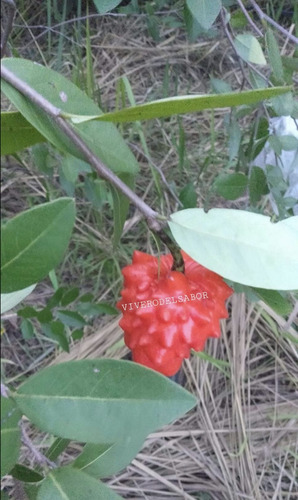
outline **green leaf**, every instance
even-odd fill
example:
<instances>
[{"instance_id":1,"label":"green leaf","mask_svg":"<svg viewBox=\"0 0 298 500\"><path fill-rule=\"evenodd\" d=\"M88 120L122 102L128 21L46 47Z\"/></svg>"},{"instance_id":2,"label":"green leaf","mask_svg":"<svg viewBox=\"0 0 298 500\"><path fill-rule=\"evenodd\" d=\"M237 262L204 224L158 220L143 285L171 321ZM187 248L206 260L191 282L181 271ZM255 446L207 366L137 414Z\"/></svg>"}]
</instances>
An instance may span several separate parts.
<instances>
[{"instance_id":1,"label":"green leaf","mask_svg":"<svg viewBox=\"0 0 298 500\"><path fill-rule=\"evenodd\" d=\"M70 442L68 439L56 438L54 442L47 451L45 455L51 461L55 461L59 456L67 447Z\"/></svg>"},{"instance_id":2,"label":"green leaf","mask_svg":"<svg viewBox=\"0 0 298 500\"><path fill-rule=\"evenodd\" d=\"M84 187L85 193L87 200L91 202L94 208L101 210L105 203L109 201L107 189L106 182L100 179L94 179L93 177L85 176Z\"/></svg>"},{"instance_id":3,"label":"green leaf","mask_svg":"<svg viewBox=\"0 0 298 500\"><path fill-rule=\"evenodd\" d=\"M18 112L1 112L1 155L9 155L40 142L44 142L46 140L24 117Z\"/></svg>"},{"instance_id":4,"label":"green leaf","mask_svg":"<svg viewBox=\"0 0 298 500\"><path fill-rule=\"evenodd\" d=\"M238 173L232 174L223 174L218 177L213 184L213 188L216 193L228 200L234 200L240 197L244 193L248 183L248 179L244 174Z\"/></svg>"},{"instance_id":5,"label":"green leaf","mask_svg":"<svg viewBox=\"0 0 298 500\"><path fill-rule=\"evenodd\" d=\"M207 213L202 209L186 209L171 215L170 229L177 243L195 260L209 269L228 279L245 285L269 289L282 290L291 290L298 289L298 221L298 216L283 220L277 223L272 223L269 217L259 214L238 210L214 208Z\"/></svg>"},{"instance_id":6,"label":"green leaf","mask_svg":"<svg viewBox=\"0 0 298 500\"><path fill-rule=\"evenodd\" d=\"M1 64L12 72L60 110L64 114L86 115L85 114L98 115L102 113L100 109L88 96L72 83L57 72L28 60L17 58L4 58ZM135 175L139 169L136 159L126 144L118 130L114 125L94 123L78 125L75 129L81 137L97 156L110 168L116 172L127 172ZM43 136L60 150L85 161L84 156L76 149L71 140L67 138L53 120L4 80L2 80L2 90L24 116Z\"/></svg>"},{"instance_id":7,"label":"green leaf","mask_svg":"<svg viewBox=\"0 0 298 500\"><path fill-rule=\"evenodd\" d=\"M62 322L58 321L53 321L50 323L43 323L42 326L42 330L46 336L47 336L59 344L62 349L67 352L69 352L69 344L67 336L65 332L64 325Z\"/></svg>"},{"instance_id":8,"label":"green leaf","mask_svg":"<svg viewBox=\"0 0 298 500\"><path fill-rule=\"evenodd\" d=\"M51 471L41 485L38 492L37 500L76 500L89 499L120 500L120 497L105 485L81 471L70 467L62 467Z\"/></svg>"},{"instance_id":9,"label":"green leaf","mask_svg":"<svg viewBox=\"0 0 298 500\"><path fill-rule=\"evenodd\" d=\"M201 111L207 109L231 107L242 105L248 105L283 94L289 91L292 87L273 87L239 92L235 92L224 94L195 95L177 96L150 102L150 103L143 104L105 114L89 116L69 115L74 123L82 123L90 120L119 122L117 123L168 117L177 114L183 114Z\"/></svg>"},{"instance_id":10,"label":"green leaf","mask_svg":"<svg viewBox=\"0 0 298 500\"><path fill-rule=\"evenodd\" d=\"M210 79L212 90L218 94L232 93L232 89L230 85L226 82L224 80L212 77L210 77Z\"/></svg>"},{"instance_id":11,"label":"green leaf","mask_svg":"<svg viewBox=\"0 0 298 500\"><path fill-rule=\"evenodd\" d=\"M120 240L122 234L123 228L128 212L130 203L127 197L121 192L111 185L111 189L113 200L113 209L114 225L113 244L114 248L116 248ZM123 182L129 186L132 190L134 187L134 176L127 174L120 174L119 176Z\"/></svg>"},{"instance_id":12,"label":"green leaf","mask_svg":"<svg viewBox=\"0 0 298 500\"><path fill-rule=\"evenodd\" d=\"M284 316L289 314L292 310L292 306L290 302L285 298L276 290L270 290L258 288L254 288L254 290L260 299L270 306L277 314Z\"/></svg>"},{"instance_id":13,"label":"green leaf","mask_svg":"<svg viewBox=\"0 0 298 500\"><path fill-rule=\"evenodd\" d=\"M70 304L76 300L78 298L79 294L79 288L75 287L73 287L66 291L66 292L61 299L61 305L64 307Z\"/></svg>"},{"instance_id":14,"label":"green leaf","mask_svg":"<svg viewBox=\"0 0 298 500\"><path fill-rule=\"evenodd\" d=\"M76 181L79 174L84 173L92 173L92 169L90 165L84 161L69 154L66 154L62 159L60 165L64 175L65 179L74 185Z\"/></svg>"},{"instance_id":15,"label":"green leaf","mask_svg":"<svg viewBox=\"0 0 298 500\"><path fill-rule=\"evenodd\" d=\"M47 307L45 307L37 313L37 319L38 319L40 323L49 323L53 318L53 316L51 310Z\"/></svg>"},{"instance_id":16,"label":"green leaf","mask_svg":"<svg viewBox=\"0 0 298 500\"><path fill-rule=\"evenodd\" d=\"M197 194L194 187L193 183L189 183L180 191L179 198L182 203L184 208L193 208L197 206Z\"/></svg>"},{"instance_id":17,"label":"green leaf","mask_svg":"<svg viewBox=\"0 0 298 500\"><path fill-rule=\"evenodd\" d=\"M228 138L229 152L229 160L231 161L238 155L241 139L241 131L239 125L235 119L234 117L233 117L228 127L228 134L229 140Z\"/></svg>"},{"instance_id":18,"label":"green leaf","mask_svg":"<svg viewBox=\"0 0 298 500\"><path fill-rule=\"evenodd\" d=\"M117 473L127 466L133 459L141 449L144 442L144 437L136 436L126 436L121 440L116 443L86 444L80 456L74 461L73 466L82 470L88 474L98 478L103 478Z\"/></svg>"},{"instance_id":19,"label":"green leaf","mask_svg":"<svg viewBox=\"0 0 298 500\"><path fill-rule=\"evenodd\" d=\"M266 65L266 60L262 49L260 44L257 39L253 36L249 34L238 34L234 41L234 44L238 54L244 61L260 65Z\"/></svg>"},{"instance_id":20,"label":"green leaf","mask_svg":"<svg viewBox=\"0 0 298 500\"><path fill-rule=\"evenodd\" d=\"M30 320L25 318L26 319L23 319L20 326L23 337L26 340L33 338L35 334L34 328Z\"/></svg>"},{"instance_id":21,"label":"green leaf","mask_svg":"<svg viewBox=\"0 0 298 500\"><path fill-rule=\"evenodd\" d=\"M16 403L12 399L1 396L1 477L9 473L12 468L18 460L21 441L20 430L18 423L22 415Z\"/></svg>"},{"instance_id":22,"label":"green leaf","mask_svg":"<svg viewBox=\"0 0 298 500\"><path fill-rule=\"evenodd\" d=\"M77 304L76 308L81 314L85 316L92 317L97 316L103 314L107 314L112 315L119 314L119 310L113 307L108 304L104 304L104 303L97 304L89 302L82 302L78 304Z\"/></svg>"},{"instance_id":23,"label":"green leaf","mask_svg":"<svg viewBox=\"0 0 298 500\"><path fill-rule=\"evenodd\" d=\"M201 26L206 30L210 28L217 17L220 11L222 4L220 0L186 0L186 4L194 17Z\"/></svg>"},{"instance_id":24,"label":"green leaf","mask_svg":"<svg viewBox=\"0 0 298 500\"><path fill-rule=\"evenodd\" d=\"M298 139L295 137L291 135L281 135L283 136L279 136L279 140L281 147L282 150L289 151L298 151Z\"/></svg>"},{"instance_id":25,"label":"green leaf","mask_svg":"<svg viewBox=\"0 0 298 500\"><path fill-rule=\"evenodd\" d=\"M269 192L266 179L266 176L263 170L259 167L253 167L250 174L249 183L249 191L250 201L253 206L260 201L261 197Z\"/></svg>"},{"instance_id":26,"label":"green leaf","mask_svg":"<svg viewBox=\"0 0 298 500\"><path fill-rule=\"evenodd\" d=\"M11 309L17 305L21 302L35 289L36 285L37 284L34 284L24 289L15 291L14 292L1 294L1 314L3 314Z\"/></svg>"},{"instance_id":27,"label":"green leaf","mask_svg":"<svg viewBox=\"0 0 298 500\"><path fill-rule=\"evenodd\" d=\"M95 5L97 10L99 13L100 14L104 14L112 10L120 4L122 0L93 0L94 5Z\"/></svg>"},{"instance_id":28,"label":"green leaf","mask_svg":"<svg viewBox=\"0 0 298 500\"><path fill-rule=\"evenodd\" d=\"M78 313L74 311L64 310L58 310L56 313L57 317L61 320L62 323L68 326L78 328L82 327L86 325L86 322L84 318Z\"/></svg>"},{"instance_id":29,"label":"green leaf","mask_svg":"<svg viewBox=\"0 0 298 500\"><path fill-rule=\"evenodd\" d=\"M75 209L74 200L67 198L61 198L54 201L37 206L18 215L8 221L2 231L1 263L2 281L2 291L6 293L15 291L29 286L41 280L60 262L67 247L75 220Z\"/></svg>"},{"instance_id":30,"label":"green leaf","mask_svg":"<svg viewBox=\"0 0 298 500\"><path fill-rule=\"evenodd\" d=\"M17 463L10 472L11 475L16 479L20 481L32 483L42 481L44 478L44 476L32 469L21 464Z\"/></svg>"},{"instance_id":31,"label":"green leaf","mask_svg":"<svg viewBox=\"0 0 298 500\"><path fill-rule=\"evenodd\" d=\"M268 53L269 62L272 70L273 75L278 82L284 82L284 74L282 61L279 49L278 44L272 30L268 27L265 37Z\"/></svg>"},{"instance_id":32,"label":"green leaf","mask_svg":"<svg viewBox=\"0 0 298 500\"><path fill-rule=\"evenodd\" d=\"M189 393L163 376L138 364L126 361L103 359L96 359L63 363L46 368L26 381L14 395L18 404L27 417L41 429L60 437L93 443L116 442L128 435L133 435L136 428L141 437L179 417L195 405L196 399Z\"/></svg>"}]
</instances>

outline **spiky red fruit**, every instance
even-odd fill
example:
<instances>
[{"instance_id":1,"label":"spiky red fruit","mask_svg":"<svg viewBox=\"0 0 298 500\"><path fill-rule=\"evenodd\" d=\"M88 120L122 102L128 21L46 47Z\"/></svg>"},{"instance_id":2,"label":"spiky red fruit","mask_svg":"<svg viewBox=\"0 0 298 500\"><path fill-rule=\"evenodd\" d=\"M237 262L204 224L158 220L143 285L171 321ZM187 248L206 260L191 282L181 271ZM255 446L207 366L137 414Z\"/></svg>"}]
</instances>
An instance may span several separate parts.
<instances>
[{"instance_id":1,"label":"spiky red fruit","mask_svg":"<svg viewBox=\"0 0 298 500\"><path fill-rule=\"evenodd\" d=\"M189 358L191 348L197 351L203 350L207 337L220 337L220 325L219 320L228 316L224 301L234 292L220 276L202 266L190 258L186 253L182 252L185 264L185 273L171 270L173 259L170 254L157 258L138 251L134 251L132 264L125 267L122 271L124 278L124 288L121 293L122 297L117 306L121 311L123 316L119 323L124 331L124 339L127 346L132 350L133 360L168 376L174 375L179 369L184 358Z\"/></svg>"}]
</instances>

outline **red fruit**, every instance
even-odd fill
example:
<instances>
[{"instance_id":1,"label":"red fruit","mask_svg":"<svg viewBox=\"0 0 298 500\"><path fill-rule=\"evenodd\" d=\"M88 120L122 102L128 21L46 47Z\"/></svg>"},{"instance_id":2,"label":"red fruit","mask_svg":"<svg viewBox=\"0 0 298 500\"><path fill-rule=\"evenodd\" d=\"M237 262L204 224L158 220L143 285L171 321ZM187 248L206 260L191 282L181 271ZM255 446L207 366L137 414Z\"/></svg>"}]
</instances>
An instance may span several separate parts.
<instances>
[{"instance_id":1,"label":"red fruit","mask_svg":"<svg viewBox=\"0 0 298 500\"><path fill-rule=\"evenodd\" d=\"M225 306L225 300L234 292L220 276L202 266L190 258L186 253L182 252L185 264L185 273L171 270L173 259L170 254L157 258L141 252L134 251L132 264L125 267L122 271L124 278L124 288L121 293L122 297L117 306L121 311L123 316L119 324L124 331L124 339L127 346L132 350L133 360L168 376L174 375L179 369L184 358L189 358L191 348L197 351L203 350L207 337L220 337L220 319L228 317L228 313Z\"/></svg>"}]
</instances>

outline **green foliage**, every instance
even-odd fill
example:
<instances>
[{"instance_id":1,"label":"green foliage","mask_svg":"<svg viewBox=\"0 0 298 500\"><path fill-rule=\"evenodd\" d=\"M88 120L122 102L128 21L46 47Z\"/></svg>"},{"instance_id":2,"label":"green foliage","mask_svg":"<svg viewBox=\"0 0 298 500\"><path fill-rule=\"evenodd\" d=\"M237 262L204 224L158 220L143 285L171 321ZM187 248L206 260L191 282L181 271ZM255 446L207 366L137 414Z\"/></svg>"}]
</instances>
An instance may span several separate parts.
<instances>
[{"instance_id":1,"label":"green foliage","mask_svg":"<svg viewBox=\"0 0 298 500\"><path fill-rule=\"evenodd\" d=\"M121 3L121 0L93 0L94 5L96 6L97 10L100 14L104 14L112 10L116 7Z\"/></svg>"},{"instance_id":2,"label":"green foliage","mask_svg":"<svg viewBox=\"0 0 298 500\"><path fill-rule=\"evenodd\" d=\"M1 477L9 473L16 462L18 458L21 441L20 436L20 430L18 423L22 415L14 400L1 396Z\"/></svg>"},{"instance_id":3,"label":"green foliage","mask_svg":"<svg viewBox=\"0 0 298 500\"><path fill-rule=\"evenodd\" d=\"M232 174L223 174L218 176L213 184L213 188L216 193L228 200L234 200L238 198L243 195L246 189L248 183L248 179L244 174L238 173Z\"/></svg>"},{"instance_id":4,"label":"green foliage","mask_svg":"<svg viewBox=\"0 0 298 500\"><path fill-rule=\"evenodd\" d=\"M61 467L50 472L47 477L42 483L38 491L37 500L64 500L68 499L77 500L81 500L87 497L91 499L120 500L120 497L110 489L102 483L81 471L70 467Z\"/></svg>"},{"instance_id":5,"label":"green foliage","mask_svg":"<svg viewBox=\"0 0 298 500\"><path fill-rule=\"evenodd\" d=\"M127 466L137 454L142 447L144 440L144 436L139 436L137 431L132 435L127 436L115 443L91 444L86 444L82 452L77 459L73 462L73 466L80 469L89 474L97 478L103 478L117 473Z\"/></svg>"},{"instance_id":6,"label":"green foliage","mask_svg":"<svg viewBox=\"0 0 298 500\"><path fill-rule=\"evenodd\" d=\"M69 348L70 339L76 340L82 337L84 333L83 327L88 324L89 320L103 314L118 314L118 310L108 304L102 303L95 303L93 294L86 294L80 297L78 288L74 287L72 288L60 287L56 291L47 301L45 306L41 309L37 309L31 306L26 306L18 311L18 316L22 318L21 327L22 334L25 339L32 338L36 333L32 320L38 321L44 334L55 342L64 350L68 352ZM68 307L67 309L61 309L61 306Z\"/></svg>"},{"instance_id":7,"label":"green foliage","mask_svg":"<svg viewBox=\"0 0 298 500\"><path fill-rule=\"evenodd\" d=\"M266 175L262 169L258 167L253 167L250 174L249 183L249 191L250 201L253 206L260 201L261 197L269 192L266 179Z\"/></svg>"},{"instance_id":8,"label":"green foliage","mask_svg":"<svg viewBox=\"0 0 298 500\"><path fill-rule=\"evenodd\" d=\"M1 112L1 155L5 155L12 154L40 142L44 142L45 138L18 112Z\"/></svg>"},{"instance_id":9,"label":"green foliage","mask_svg":"<svg viewBox=\"0 0 298 500\"><path fill-rule=\"evenodd\" d=\"M88 114L103 114L96 104L73 84L57 72L43 66L35 64L29 60L9 58L1 63L64 113L83 115ZM98 124L94 123L76 126L77 131L95 154L114 171L136 174L138 170L137 162L118 131L112 124ZM60 150L84 160L71 141L62 134L58 126L39 109L33 105L28 103L27 99L3 80L2 90L29 122L45 137ZM117 143L117 148L113 147Z\"/></svg>"},{"instance_id":10,"label":"green foliage","mask_svg":"<svg viewBox=\"0 0 298 500\"><path fill-rule=\"evenodd\" d=\"M266 60L263 51L260 44L257 39L253 35L247 34L238 34L234 41L235 47L239 56L246 62L253 63L259 65L266 65Z\"/></svg>"},{"instance_id":11,"label":"green foliage","mask_svg":"<svg viewBox=\"0 0 298 500\"><path fill-rule=\"evenodd\" d=\"M91 120L120 123L141 120L150 120L156 118L163 118L171 116L175 114L182 114L200 111L207 109L221 108L252 104L267 99L272 98L277 95L284 94L289 90L289 87L272 87L274 88L261 89L217 95L200 95L194 96L192 95L172 97L160 100L105 114L85 116L76 115L68 115L72 120L73 123L83 123Z\"/></svg>"},{"instance_id":12,"label":"green foliage","mask_svg":"<svg viewBox=\"0 0 298 500\"><path fill-rule=\"evenodd\" d=\"M10 472L10 473L13 477L19 481L21 481L29 483L33 483L42 481L44 478L44 476L40 474L36 471L21 464L17 463Z\"/></svg>"},{"instance_id":13,"label":"green foliage","mask_svg":"<svg viewBox=\"0 0 298 500\"><path fill-rule=\"evenodd\" d=\"M208 30L212 25L219 13L222 6L221 0L212 0L214 1L206 0L187 0L186 2L189 9L196 20L205 30Z\"/></svg>"},{"instance_id":14,"label":"green foliage","mask_svg":"<svg viewBox=\"0 0 298 500\"><path fill-rule=\"evenodd\" d=\"M24 414L41 429L60 437L92 443L116 442L137 431L139 436L144 436L161 426L177 418L195 405L196 399L186 391L161 375L135 363L104 359L64 363L46 368L28 379L14 394L14 398Z\"/></svg>"},{"instance_id":15,"label":"green foliage","mask_svg":"<svg viewBox=\"0 0 298 500\"><path fill-rule=\"evenodd\" d=\"M281 290L292 290L298 288L298 254L293 254L293 249L298 247L298 218L294 217L275 223L271 222L269 217L240 210L224 209L212 209L206 214L203 209L186 209L171 215L170 229L177 243L193 258L209 269L230 280L250 286Z\"/></svg>"},{"instance_id":16,"label":"green foliage","mask_svg":"<svg viewBox=\"0 0 298 500\"><path fill-rule=\"evenodd\" d=\"M43 279L60 261L67 247L75 220L75 209L74 200L67 198L61 198L52 202L42 204L24 212L9 220L4 226L2 232L1 265L2 280L1 289L4 293L9 293L29 286Z\"/></svg>"}]
</instances>

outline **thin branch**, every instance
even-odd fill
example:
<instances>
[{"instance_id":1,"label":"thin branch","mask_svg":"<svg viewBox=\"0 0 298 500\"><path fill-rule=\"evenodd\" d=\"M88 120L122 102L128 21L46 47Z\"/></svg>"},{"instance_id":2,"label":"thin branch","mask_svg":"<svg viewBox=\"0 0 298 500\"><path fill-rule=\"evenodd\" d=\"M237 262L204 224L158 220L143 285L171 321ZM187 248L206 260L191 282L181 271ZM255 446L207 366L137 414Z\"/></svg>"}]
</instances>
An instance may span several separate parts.
<instances>
[{"instance_id":1,"label":"thin branch","mask_svg":"<svg viewBox=\"0 0 298 500\"><path fill-rule=\"evenodd\" d=\"M289 32L265 13L262 10L258 5L255 0L250 0L250 2L261 21L265 20L279 31L290 40L295 43L298 44L298 38Z\"/></svg>"},{"instance_id":2,"label":"thin branch","mask_svg":"<svg viewBox=\"0 0 298 500\"><path fill-rule=\"evenodd\" d=\"M224 31L229 42L234 52L240 67L243 78L241 89L243 89L244 83L248 80L245 71L243 63L237 51L232 37L227 26L226 19L225 14L226 16L226 11L223 7L220 12L221 21Z\"/></svg>"},{"instance_id":3,"label":"thin branch","mask_svg":"<svg viewBox=\"0 0 298 500\"><path fill-rule=\"evenodd\" d=\"M25 426L23 421L21 420L19 424L21 431L21 436L23 444L27 446L28 450L29 449L39 465L42 466L46 465L52 468L56 468L57 466L55 463L50 460L38 450L29 437L25 429Z\"/></svg>"},{"instance_id":4,"label":"thin branch","mask_svg":"<svg viewBox=\"0 0 298 500\"><path fill-rule=\"evenodd\" d=\"M16 10L16 8L14 0L1 0L3 1L3 3L7 4L8 13L7 14L6 25L3 31L3 34L1 38L1 59L5 54L7 42L13 26L13 22Z\"/></svg>"},{"instance_id":5,"label":"thin branch","mask_svg":"<svg viewBox=\"0 0 298 500\"><path fill-rule=\"evenodd\" d=\"M79 152L83 155L86 162L93 166L99 176L109 182L129 199L144 216L147 222L148 227L159 236L169 249L174 259L173 269L183 271L184 267L183 259L179 248L168 236L164 230L166 223L166 218L155 211L138 196L113 172L99 159L82 139L73 126L63 118L62 111L51 103L26 83L18 77L1 63L1 74L3 79L24 95L35 105L45 112L55 123L60 129L72 142Z\"/></svg>"},{"instance_id":6,"label":"thin branch","mask_svg":"<svg viewBox=\"0 0 298 500\"><path fill-rule=\"evenodd\" d=\"M47 100L41 95L33 89L25 82L19 78L1 63L1 72L3 79L19 91L25 96L34 104L44 111L47 115L51 117L55 123L60 129L73 143L79 152L82 153L87 162L90 163L97 172L99 176L109 182L126 196L140 211L144 215L148 222L149 227L154 230L160 230L160 223L156 220L164 218L155 211L138 196L113 172L99 159L82 139L76 130L62 116L62 111Z\"/></svg>"},{"instance_id":7,"label":"thin branch","mask_svg":"<svg viewBox=\"0 0 298 500\"><path fill-rule=\"evenodd\" d=\"M259 36L263 37L264 36L262 32L254 22L250 16L248 12L243 4L241 0L237 0L237 2L241 10L251 26Z\"/></svg>"}]
</instances>

